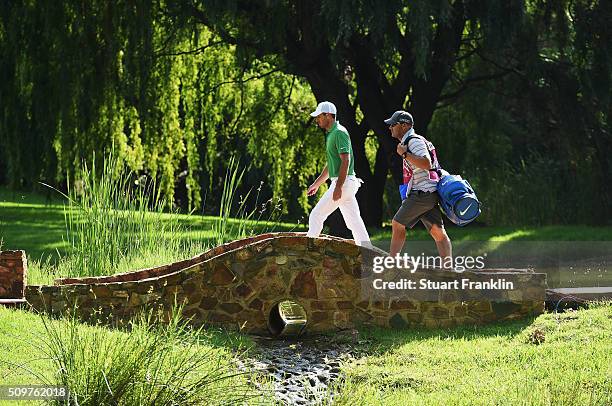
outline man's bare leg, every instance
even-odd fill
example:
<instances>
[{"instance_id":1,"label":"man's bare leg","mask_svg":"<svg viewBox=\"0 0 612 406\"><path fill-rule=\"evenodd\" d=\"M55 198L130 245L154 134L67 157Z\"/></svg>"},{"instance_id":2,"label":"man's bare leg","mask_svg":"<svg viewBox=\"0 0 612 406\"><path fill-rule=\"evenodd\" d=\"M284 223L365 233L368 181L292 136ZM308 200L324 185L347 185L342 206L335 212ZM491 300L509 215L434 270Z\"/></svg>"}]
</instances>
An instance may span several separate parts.
<instances>
[{"instance_id":1,"label":"man's bare leg","mask_svg":"<svg viewBox=\"0 0 612 406\"><path fill-rule=\"evenodd\" d=\"M442 264L444 268L452 268L452 245L450 240L444 228L437 225L432 225L430 230L430 234L435 241L439 254L442 259Z\"/></svg>"},{"instance_id":2,"label":"man's bare leg","mask_svg":"<svg viewBox=\"0 0 612 406\"><path fill-rule=\"evenodd\" d=\"M405 242L406 234L406 227L402 224L392 219L392 234L390 248L390 255L394 256L401 252L402 249Z\"/></svg>"}]
</instances>

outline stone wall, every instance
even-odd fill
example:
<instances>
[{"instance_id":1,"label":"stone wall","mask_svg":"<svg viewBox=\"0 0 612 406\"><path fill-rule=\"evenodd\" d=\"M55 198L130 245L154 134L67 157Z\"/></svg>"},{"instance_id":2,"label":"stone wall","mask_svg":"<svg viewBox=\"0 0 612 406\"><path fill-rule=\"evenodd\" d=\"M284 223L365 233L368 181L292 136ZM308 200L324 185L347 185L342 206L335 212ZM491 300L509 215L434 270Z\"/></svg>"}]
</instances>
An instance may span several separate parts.
<instances>
[{"instance_id":1,"label":"stone wall","mask_svg":"<svg viewBox=\"0 0 612 406\"><path fill-rule=\"evenodd\" d=\"M24 251L18 250L20 251L0 251L0 299L20 299L24 297L24 287L26 283L27 267L27 263L26 256Z\"/></svg>"},{"instance_id":2,"label":"stone wall","mask_svg":"<svg viewBox=\"0 0 612 406\"><path fill-rule=\"evenodd\" d=\"M184 312L196 325L205 324L219 325L251 333L266 334L269 312L279 301L289 299L303 305L308 317L307 331L318 332L355 327L365 324L387 327L400 327L421 325L429 327L446 327L464 324L475 324L539 314L543 311L546 282L545 274L516 270L490 270L458 274L446 271L420 270L411 276L443 281L468 277L474 280L487 280L493 275L515 283L515 289L486 298L467 292L465 296L442 290L434 297L415 294L400 298L377 298L364 293L364 282L373 276L365 258L371 255L382 255L382 251L364 250L345 240L330 237L314 239L295 233L278 233L258 236L217 247L199 256L174 264L111 277L59 280L55 286L27 286L26 299L36 309L56 313L66 311L76 303L79 314L86 318L109 318L116 321L126 319L142 309L158 307L167 311L177 302L185 304Z\"/></svg>"}]
</instances>

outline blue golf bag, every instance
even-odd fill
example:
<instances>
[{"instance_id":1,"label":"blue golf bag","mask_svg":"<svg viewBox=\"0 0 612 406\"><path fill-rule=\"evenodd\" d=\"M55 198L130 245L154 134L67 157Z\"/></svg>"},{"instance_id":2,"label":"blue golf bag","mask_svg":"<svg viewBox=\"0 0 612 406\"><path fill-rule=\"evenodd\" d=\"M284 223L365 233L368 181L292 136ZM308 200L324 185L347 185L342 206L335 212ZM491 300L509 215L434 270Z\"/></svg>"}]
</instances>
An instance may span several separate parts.
<instances>
[{"instance_id":1,"label":"blue golf bag","mask_svg":"<svg viewBox=\"0 0 612 406\"><path fill-rule=\"evenodd\" d=\"M437 185L437 190L440 200L440 205L447 217L456 225L463 226L473 221L481 212L480 203L470 184L460 176L447 174L442 177Z\"/></svg>"}]
</instances>

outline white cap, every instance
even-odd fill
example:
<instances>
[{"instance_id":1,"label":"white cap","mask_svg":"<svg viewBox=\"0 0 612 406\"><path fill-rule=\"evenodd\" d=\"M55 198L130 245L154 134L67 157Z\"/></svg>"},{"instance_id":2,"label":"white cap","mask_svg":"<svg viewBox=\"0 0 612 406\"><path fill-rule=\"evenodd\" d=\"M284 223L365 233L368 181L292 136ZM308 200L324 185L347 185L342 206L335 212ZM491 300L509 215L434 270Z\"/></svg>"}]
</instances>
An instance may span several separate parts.
<instances>
[{"instance_id":1,"label":"white cap","mask_svg":"<svg viewBox=\"0 0 612 406\"><path fill-rule=\"evenodd\" d=\"M310 116L315 117L323 113L328 113L336 115L337 112L336 107L334 104L328 101L324 101L320 103L319 103L315 111L310 114Z\"/></svg>"}]
</instances>

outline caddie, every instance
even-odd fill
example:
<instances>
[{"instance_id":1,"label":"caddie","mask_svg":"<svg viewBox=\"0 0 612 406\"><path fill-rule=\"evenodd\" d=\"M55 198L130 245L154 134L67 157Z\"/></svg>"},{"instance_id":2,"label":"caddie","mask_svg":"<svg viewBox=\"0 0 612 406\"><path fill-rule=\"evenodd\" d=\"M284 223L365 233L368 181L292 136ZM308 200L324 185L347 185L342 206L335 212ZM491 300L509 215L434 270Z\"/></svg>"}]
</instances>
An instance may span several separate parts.
<instances>
[{"instance_id":1,"label":"caddie","mask_svg":"<svg viewBox=\"0 0 612 406\"><path fill-rule=\"evenodd\" d=\"M423 137L415 133L413 116L409 113L399 109L388 119L383 122L388 125L392 137L400 141L396 150L403 160L403 183L400 187L402 202L392 221L392 233L390 255L394 256L401 252L406 239L406 227L411 228L420 220L425 226L435 242L444 267L452 267L452 247L451 242L445 230L441 212L438 206L439 198L437 191L437 184L440 178L439 167L435 150L432 144Z\"/></svg>"}]
</instances>

